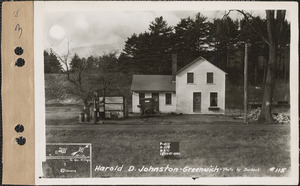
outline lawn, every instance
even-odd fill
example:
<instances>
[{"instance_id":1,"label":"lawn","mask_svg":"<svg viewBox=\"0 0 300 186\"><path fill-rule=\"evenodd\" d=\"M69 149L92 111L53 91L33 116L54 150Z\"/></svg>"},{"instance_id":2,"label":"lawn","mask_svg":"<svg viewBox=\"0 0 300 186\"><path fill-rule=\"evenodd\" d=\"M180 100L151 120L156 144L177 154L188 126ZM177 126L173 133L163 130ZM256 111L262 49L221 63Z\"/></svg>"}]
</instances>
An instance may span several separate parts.
<instances>
[{"instance_id":1,"label":"lawn","mask_svg":"<svg viewBox=\"0 0 300 186\"><path fill-rule=\"evenodd\" d=\"M166 115L153 118L142 118L138 117L115 121L106 121L101 124L77 124L76 119L70 122L72 120L56 121L52 118L51 122L47 122L46 133L46 137L47 143L92 143L92 173L93 177L137 177L160 176L174 176L219 177L242 176L257 177L266 176L287 176L290 168L290 125L283 125L275 124L269 125L249 124L247 125L238 120L229 119L225 116L173 115ZM160 156L159 142L179 142L180 148L180 156L176 158L165 158ZM161 172L127 171L130 166L137 168L148 167L164 167L178 168L177 172L170 172L171 168ZM112 167L124 165L121 171L95 171L96 166ZM273 167L278 168L287 168L288 170L280 173L269 170ZM200 168L214 168L215 172L207 172ZM45 175L50 177L59 175L51 175L48 170ZM189 168L198 168L200 169L188 169ZM237 168L242 170L237 172Z\"/></svg>"}]
</instances>

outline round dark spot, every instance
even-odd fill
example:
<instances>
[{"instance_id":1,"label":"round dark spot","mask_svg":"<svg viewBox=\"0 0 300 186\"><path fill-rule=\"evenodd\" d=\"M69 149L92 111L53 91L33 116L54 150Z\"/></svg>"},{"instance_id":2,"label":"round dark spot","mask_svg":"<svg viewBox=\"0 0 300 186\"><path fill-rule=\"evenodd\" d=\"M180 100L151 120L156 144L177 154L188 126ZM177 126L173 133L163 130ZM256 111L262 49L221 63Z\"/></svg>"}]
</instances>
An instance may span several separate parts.
<instances>
[{"instance_id":1,"label":"round dark spot","mask_svg":"<svg viewBox=\"0 0 300 186\"><path fill-rule=\"evenodd\" d=\"M24 51L23 48L18 46L18 47L15 48L15 54L18 55L22 55Z\"/></svg>"},{"instance_id":2,"label":"round dark spot","mask_svg":"<svg viewBox=\"0 0 300 186\"><path fill-rule=\"evenodd\" d=\"M16 124L15 131L19 133L20 133L24 131L24 126L22 124L18 124L17 126Z\"/></svg>"},{"instance_id":3,"label":"round dark spot","mask_svg":"<svg viewBox=\"0 0 300 186\"><path fill-rule=\"evenodd\" d=\"M15 139L15 142L19 145L24 145L26 142L26 138L25 138L21 136L21 137Z\"/></svg>"},{"instance_id":4,"label":"round dark spot","mask_svg":"<svg viewBox=\"0 0 300 186\"><path fill-rule=\"evenodd\" d=\"M16 66L20 67L24 66L25 62L26 61L22 58L18 58L16 62L15 63Z\"/></svg>"}]
</instances>

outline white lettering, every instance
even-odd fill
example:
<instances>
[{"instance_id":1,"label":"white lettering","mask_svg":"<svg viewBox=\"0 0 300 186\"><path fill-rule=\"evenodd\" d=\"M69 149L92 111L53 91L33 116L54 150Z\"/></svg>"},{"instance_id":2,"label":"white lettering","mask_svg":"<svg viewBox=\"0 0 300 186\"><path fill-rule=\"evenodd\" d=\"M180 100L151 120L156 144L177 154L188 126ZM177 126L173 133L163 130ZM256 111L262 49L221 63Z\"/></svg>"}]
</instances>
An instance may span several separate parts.
<instances>
[{"instance_id":1,"label":"white lettering","mask_svg":"<svg viewBox=\"0 0 300 186\"><path fill-rule=\"evenodd\" d=\"M129 172L133 171L134 169L135 171L135 167L134 166L130 166L128 169Z\"/></svg>"}]
</instances>

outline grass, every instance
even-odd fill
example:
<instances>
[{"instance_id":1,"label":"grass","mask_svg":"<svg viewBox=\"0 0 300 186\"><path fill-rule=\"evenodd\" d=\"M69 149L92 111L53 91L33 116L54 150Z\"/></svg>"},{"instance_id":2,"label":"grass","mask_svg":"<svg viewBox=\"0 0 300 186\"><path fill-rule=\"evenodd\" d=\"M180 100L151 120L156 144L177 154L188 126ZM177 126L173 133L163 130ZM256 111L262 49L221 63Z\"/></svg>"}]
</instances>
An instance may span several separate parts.
<instances>
[{"instance_id":1,"label":"grass","mask_svg":"<svg viewBox=\"0 0 300 186\"><path fill-rule=\"evenodd\" d=\"M93 171L93 178L94 177L124 177L173 176L221 177L242 176L257 177L264 176L286 176L289 172L277 173L268 170L273 167L284 168L290 168L290 153L289 149L290 131L289 125L246 125L242 123L228 120L222 123L222 117L212 117L208 119L202 116L173 116L171 115L154 118L134 118L123 120L110 124L101 124L95 125L91 124L71 125L58 125L54 121L50 122L57 125L52 125L48 124L46 132L47 143L92 143L93 169L98 165L103 166L124 166L122 171ZM174 168L183 168L187 166L195 168L215 167L224 168L233 168L235 171L221 171L213 173L209 172L185 172L181 171L175 172L142 172L136 171L128 172L129 165L138 168L145 166L161 167L168 165ZM171 159L167 159L159 155L159 141L170 141L179 142L181 154L179 158ZM259 169L259 172L244 172L243 168L250 168ZM236 168L241 168L242 172L235 172Z\"/></svg>"}]
</instances>

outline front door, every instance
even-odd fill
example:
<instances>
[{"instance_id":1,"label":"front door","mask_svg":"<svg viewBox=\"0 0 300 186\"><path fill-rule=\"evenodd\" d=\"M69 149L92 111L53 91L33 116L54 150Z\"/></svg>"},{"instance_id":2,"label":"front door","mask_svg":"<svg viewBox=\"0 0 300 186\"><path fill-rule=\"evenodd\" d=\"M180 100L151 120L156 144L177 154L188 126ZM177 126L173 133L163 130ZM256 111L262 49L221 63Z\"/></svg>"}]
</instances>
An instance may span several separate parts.
<instances>
[{"instance_id":1,"label":"front door","mask_svg":"<svg viewBox=\"0 0 300 186\"><path fill-rule=\"evenodd\" d=\"M193 95L193 112L201 112L201 92L194 92Z\"/></svg>"},{"instance_id":2,"label":"front door","mask_svg":"<svg viewBox=\"0 0 300 186\"><path fill-rule=\"evenodd\" d=\"M157 110L158 112L159 110L159 93L152 93L152 99L153 97L155 102L155 106Z\"/></svg>"}]
</instances>

